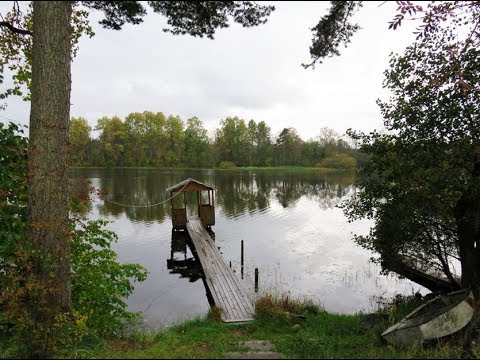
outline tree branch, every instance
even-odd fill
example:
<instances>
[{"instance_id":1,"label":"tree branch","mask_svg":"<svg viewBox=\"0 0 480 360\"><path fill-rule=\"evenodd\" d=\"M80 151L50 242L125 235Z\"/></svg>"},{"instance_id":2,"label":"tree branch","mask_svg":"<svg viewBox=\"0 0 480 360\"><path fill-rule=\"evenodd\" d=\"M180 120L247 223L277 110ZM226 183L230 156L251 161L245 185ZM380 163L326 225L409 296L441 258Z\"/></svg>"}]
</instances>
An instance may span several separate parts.
<instances>
[{"instance_id":1,"label":"tree branch","mask_svg":"<svg viewBox=\"0 0 480 360\"><path fill-rule=\"evenodd\" d=\"M443 272L444 272L448 279L451 283L458 283L458 281L456 281L451 272L450 269L447 259L443 257L441 248L440 244L437 244L437 250L438 248L437 256L441 263L443 268Z\"/></svg>"},{"instance_id":2,"label":"tree branch","mask_svg":"<svg viewBox=\"0 0 480 360\"><path fill-rule=\"evenodd\" d=\"M0 21L0 26L6 27L8 29L12 32L15 33L24 35L28 35L32 36L33 34L31 31L17 28L8 22L4 21Z\"/></svg>"},{"instance_id":3,"label":"tree branch","mask_svg":"<svg viewBox=\"0 0 480 360\"><path fill-rule=\"evenodd\" d=\"M401 262L396 262L388 265L388 269L426 288L433 292L438 291L450 292L450 291L459 289L462 287L456 282L452 283L448 280L440 279L430 275L411 267L405 263Z\"/></svg>"}]
</instances>

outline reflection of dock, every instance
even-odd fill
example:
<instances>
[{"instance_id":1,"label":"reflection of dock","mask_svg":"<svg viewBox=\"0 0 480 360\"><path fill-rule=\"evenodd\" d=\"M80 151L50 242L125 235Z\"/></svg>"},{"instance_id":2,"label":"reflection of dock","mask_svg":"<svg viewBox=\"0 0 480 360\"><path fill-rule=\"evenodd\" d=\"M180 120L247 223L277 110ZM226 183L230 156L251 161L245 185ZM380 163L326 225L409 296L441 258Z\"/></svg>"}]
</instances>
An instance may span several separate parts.
<instances>
[{"instance_id":1,"label":"reflection of dock","mask_svg":"<svg viewBox=\"0 0 480 360\"><path fill-rule=\"evenodd\" d=\"M167 259L167 268L171 274L179 274L183 278L188 278L190 282L195 282L203 277L201 265L194 257L187 257L187 248L189 248L188 243L189 238L187 233L182 231L172 231L171 254L170 259ZM180 254L180 259L175 255Z\"/></svg>"},{"instance_id":2,"label":"reflection of dock","mask_svg":"<svg viewBox=\"0 0 480 360\"><path fill-rule=\"evenodd\" d=\"M207 286L216 305L222 309L222 319L226 322L244 322L253 320L254 309L252 304L231 268L227 265L213 240L207 232L198 217L188 218L187 229L203 269Z\"/></svg>"}]
</instances>

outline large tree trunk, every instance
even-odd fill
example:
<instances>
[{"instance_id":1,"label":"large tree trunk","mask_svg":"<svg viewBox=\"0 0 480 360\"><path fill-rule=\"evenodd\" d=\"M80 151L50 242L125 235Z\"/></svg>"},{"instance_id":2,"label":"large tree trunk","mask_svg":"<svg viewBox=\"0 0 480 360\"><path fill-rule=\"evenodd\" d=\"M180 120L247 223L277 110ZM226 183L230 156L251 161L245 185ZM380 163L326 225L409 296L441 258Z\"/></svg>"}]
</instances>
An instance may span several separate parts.
<instances>
[{"instance_id":1,"label":"large tree trunk","mask_svg":"<svg viewBox=\"0 0 480 360\"><path fill-rule=\"evenodd\" d=\"M56 315L70 310L71 302L70 251L68 228L68 191L67 154L71 82L70 62L70 20L72 9L72 2L48 1L35 1L33 5L33 52L30 127L28 162L28 218L27 239L36 252L36 271L40 285L48 287L48 291L39 291L33 315L37 326L40 321L47 328L53 324ZM35 354L40 357L45 354Z\"/></svg>"},{"instance_id":2,"label":"large tree trunk","mask_svg":"<svg viewBox=\"0 0 480 360\"><path fill-rule=\"evenodd\" d=\"M454 210L458 234L458 240L462 274L462 286L465 288L470 288L474 291L477 301L480 300L480 160L474 164L472 181L469 187L464 193L458 202Z\"/></svg>"},{"instance_id":3,"label":"large tree trunk","mask_svg":"<svg viewBox=\"0 0 480 360\"><path fill-rule=\"evenodd\" d=\"M472 180L469 187L462 195L454 209L454 213L457 226L459 254L460 255L462 276L461 282L463 288L470 288L474 295L476 304L475 308L476 312L474 319L478 316L480 297L480 152L478 144L474 151L476 151L476 160L473 167ZM473 356L471 349L472 339L474 335L473 320L466 333L463 344L463 349L465 353Z\"/></svg>"}]
</instances>

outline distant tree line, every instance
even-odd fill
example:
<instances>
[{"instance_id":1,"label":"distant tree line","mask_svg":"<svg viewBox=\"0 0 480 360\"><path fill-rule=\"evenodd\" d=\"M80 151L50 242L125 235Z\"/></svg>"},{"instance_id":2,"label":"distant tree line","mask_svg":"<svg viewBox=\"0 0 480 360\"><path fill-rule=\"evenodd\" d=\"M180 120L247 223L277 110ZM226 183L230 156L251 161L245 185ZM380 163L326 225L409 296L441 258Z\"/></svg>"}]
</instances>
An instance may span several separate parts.
<instances>
[{"instance_id":1,"label":"distant tree line","mask_svg":"<svg viewBox=\"0 0 480 360\"><path fill-rule=\"evenodd\" d=\"M272 136L271 129L265 122L246 121L237 117L228 117L220 122L220 127L214 131L213 137L209 137L202 121L196 117L189 118L185 123L179 116L165 116L162 112L141 112L131 113L123 120L116 116L99 118L95 130L100 132L97 138L92 138L92 129L85 118L72 118L70 124L70 158L72 166L105 166L109 167L128 166L191 167L209 168L214 167L228 168L238 166L315 166L339 168L354 168L362 159L362 155L333 130L325 127L320 129L318 137L303 141L294 127L284 128L277 137Z\"/></svg>"}]
</instances>

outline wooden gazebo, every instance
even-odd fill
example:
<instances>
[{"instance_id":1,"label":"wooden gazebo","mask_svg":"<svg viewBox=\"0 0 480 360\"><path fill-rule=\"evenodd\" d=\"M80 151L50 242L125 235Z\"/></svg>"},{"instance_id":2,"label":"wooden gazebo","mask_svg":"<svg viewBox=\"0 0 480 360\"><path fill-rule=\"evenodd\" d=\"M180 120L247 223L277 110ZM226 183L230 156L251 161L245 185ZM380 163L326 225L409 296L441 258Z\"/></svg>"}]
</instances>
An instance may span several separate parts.
<instances>
[{"instance_id":1,"label":"wooden gazebo","mask_svg":"<svg viewBox=\"0 0 480 360\"><path fill-rule=\"evenodd\" d=\"M172 209L172 225L175 230L182 229L186 229L187 220L186 192L197 192L197 207L198 211L197 213L202 222L205 227L209 227L215 225L214 189L215 188L190 178L181 182L166 189L166 190L170 192ZM179 207L178 203L179 203L178 199L181 195L178 192L183 192L183 202ZM202 198L202 192L207 192L207 196ZM177 200L177 208L175 205L175 200ZM209 202L204 204L204 200Z\"/></svg>"}]
</instances>

